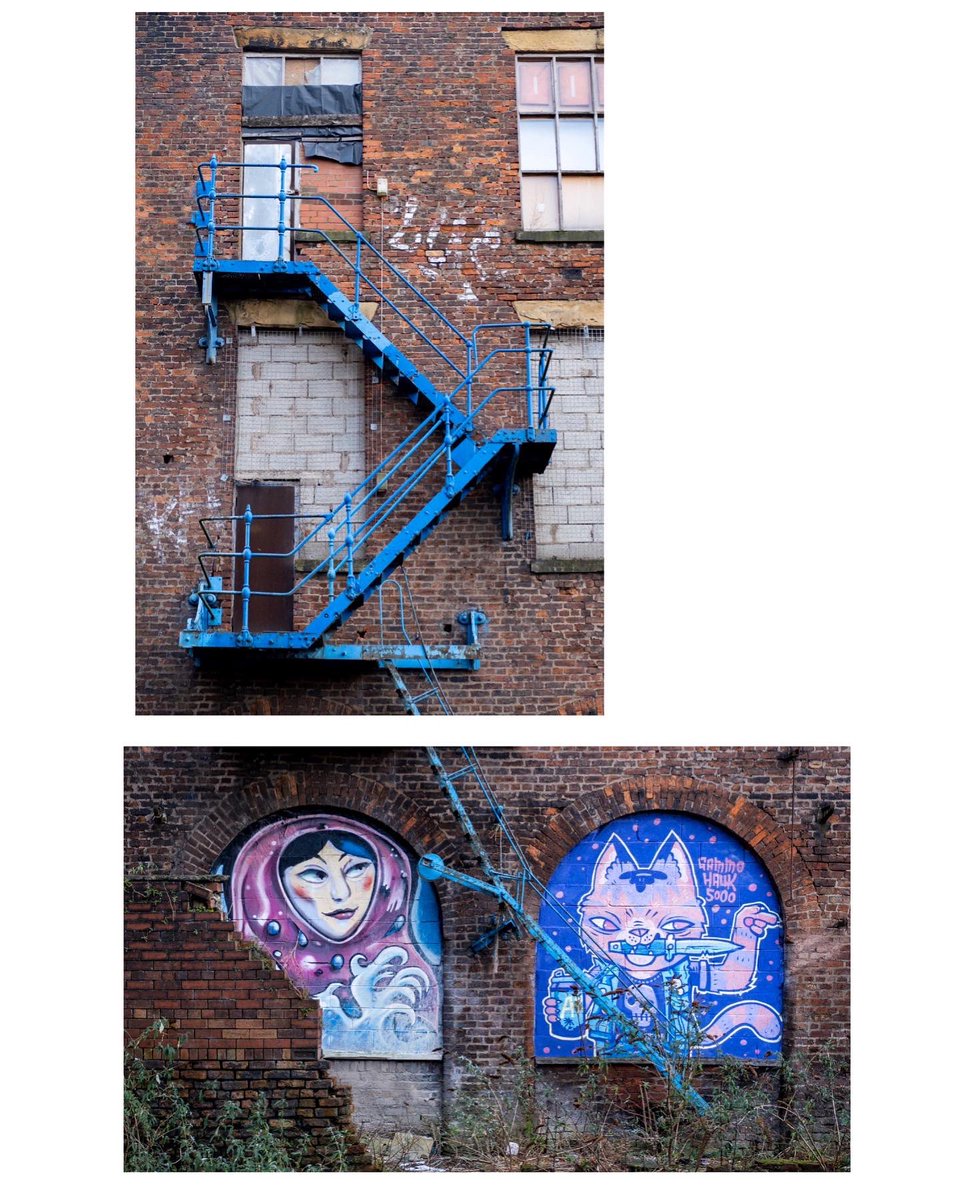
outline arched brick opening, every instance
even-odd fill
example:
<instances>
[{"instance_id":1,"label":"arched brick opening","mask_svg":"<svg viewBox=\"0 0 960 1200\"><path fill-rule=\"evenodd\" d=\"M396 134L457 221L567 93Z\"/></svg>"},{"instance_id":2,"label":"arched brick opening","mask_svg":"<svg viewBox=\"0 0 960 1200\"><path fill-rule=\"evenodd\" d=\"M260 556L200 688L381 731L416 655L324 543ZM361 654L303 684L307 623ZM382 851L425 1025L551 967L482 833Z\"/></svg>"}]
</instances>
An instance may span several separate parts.
<instances>
[{"instance_id":1,"label":"arched brick opening","mask_svg":"<svg viewBox=\"0 0 960 1200\"><path fill-rule=\"evenodd\" d=\"M686 813L714 821L743 841L761 861L771 875L778 893L783 917L786 958L786 978L784 988L784 1055L797 1046L805 1047L813 1040L814 1010L806 985L821 952L830 952L819 899L812 876L785 829L744 796L684 775L631 774L560 808L546 807L547 820L537 844L528 848L529 857L543 883L550 878L565 855L587 834L623 815L656 811ZM531 1028L533 1016L531 995Z\"/></svg>"},{"instance_id":2,"label":"arched brick opening","mask_svg":"<svg viewBox=\"0 0 960 1200\"><path fill-rule=\"evenodd\" d=\"M182 859L185 871L207 875L219 855L245 830L258 822L303 808L323 808L367 816L401 837L410 847L416 859L427 853L454 854L457 844L437 827L420 805L392 787L356 774L334 771L324 772L321 779L302 771L278 771L263 776L245 785L235 796L213 798L191 834Z\"/></svg>"},{"instance_id":3,"label":"arched brick opening","mask_svg":"<svg viewBox=\"0 0 960 1200\"><path fill-rule=\"evenodd\" d=\"M217 859L236 841L274 819L320 810L355 818L369 818L372 825L384 829L409 849L413 871L422 855L432 852L452 858L459 846L418 803L389 785L345 771L315 772L280 770L266 773L244 785L233 796L213 798L190 835L183 859L188 871L208 875ZM431 1060L351 1057L338 1056L327 1060L332 1077L351 1090L357 1126L370 1131L397 1127L427 1133L441 1123L444 1074L449 1055ZM450 962L444 952L444 990L457 973L456 962ZM441 888L436 889L442 925L447 921L446 896ZM445 1045L450 1034L445 1004L441 1010L442 1039Z\"/></svg>"}]
</instances>

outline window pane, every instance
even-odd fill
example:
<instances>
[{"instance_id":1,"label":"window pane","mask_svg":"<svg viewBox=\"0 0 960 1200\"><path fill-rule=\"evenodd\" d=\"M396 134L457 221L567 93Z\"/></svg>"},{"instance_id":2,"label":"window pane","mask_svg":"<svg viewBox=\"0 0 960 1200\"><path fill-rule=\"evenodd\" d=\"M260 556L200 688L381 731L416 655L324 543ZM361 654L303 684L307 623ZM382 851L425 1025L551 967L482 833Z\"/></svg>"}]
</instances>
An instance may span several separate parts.
<instances>
[{"instance_id":1,"label":"window pane","mask_svg":"<svg viewBox=\"0 0 960 1200\"><path fill-rule=\"evenodd\" d=\"M244 60L244 73L243 82L245 86L282 86L282 59L278 57L254 57L246 56Z\"/></svg>"},{"instance_id":2,"label":"window pane","mask_svg":"<svg viewBox=\"0 0 960 1200\"><path fill-rule=\"evenodd\" d=\"M597 96L597 107L601 110L604 106L604 66L603 59L595 63Z\"/></svg>"},{"instance_id":3,"label":"window pane","mask_svg":"<svg viewBox=\"0 0 960 1200\"><path fill-rule=\"evenodd\" d=\"M552 74L550 61L521 61L519 63L518 83L519 91L519 106L526 108L542 108L548 110L553 108L552 83Z\"/></svg>"},{"instance_id":4,"label":"window pane","mask_svg":"<svg viewBox=\"0 0 960 1200\"><path fill-rule=\"evenodd\" d=\"M603 118L599 118L597 122L598 161L598 170L604 171L604 122Z\"/></svg>"},{"instance_id":5,"label":"window pane","mask_svg":"<svg viewBox=\"0 0 960 1200\"><path fill-rule=\"evenodd\" d=\"M525 171L538 170L556 170L557 166L554 124L552 120L521 120L519 124L520 134L519 140L521 169Z\"/></svg>"},{"instance_id":6,"label":"window pane","mask_svg":"<svg viewBox=\"0 0 960 1200\"><path fill-rule=\"evenodd\" d=\"M284 82L287 86L295 86L307 84L315 86L321 82L321 63L319 58L303 58L287 57L286 64Z\"/></svg>"},{"instance_id":7,"label":"window pane","mask_svg":"<svg viewBox=\"0 0 960 1200\"><path fill-rule=\"evenodd\" d=\"M560 120L559 125L560 155L560 165L562 170L583 171L591 171L596 169L596 156L594 138L594 126L592 120Z\"/></svg>"},{"instance_id":8,"label":"window pane","mask_svg":"<svg viewBox=\"0 0 960 1200\"><path fill-rule=\"evenodd\" d=\"M557 66L559 103L560 108L591 108L590 61L559 61Z\"/></svg>"},{"instance_id":9,"label":"window pane","mask_svg":"<svg viewBox=\"0 0 960 1200\"><path fill-rule=\"evenodd\" d=\"M603 178L598 176L588 177L572 177L566 176L562 178L563 198L563 228L570 230L603 230Z\"/></svg>"},{"instance_id":10,"label":"window pane","mask_svg":"<svg viewBox=\"0 0 960 1200\"><path fill-rule=\"evenodd\" d=\"M324 84L354 84L361 82L361 74L360 70L361 60L356 57L324 57L322 68Z\"/></svg>"},{"instance_id":11,"label":"window pane","mask_svg":"<svg viewBox=\"0 0 960 1200\"><path fill-rule=\"evenodd\" d=\"M559 230L559 215L557 195L557 181L555 177L524 177L521 182L523 225L524 230Z\"/></svg>"},{"instance_id":12,"label":"window pane","mask_svg":"<svg viewBox=\"0 0 960 1200\"><path fill-rule=\"evenodd\" d=\"M242 211L242 223L244 227L242 253L245 259L270 260L289 257L289 234L285 234L283 250L279 253L279 233L275 230L279 223L279 201L271 197L280 191L280 172L277 165L283 157L289 165L293 160L293 148L291 144L247 143L244 148L243 190L245 194ZM284 183L287 190L291 187L291 171L284 171ZM291 224L290 205L285 205L285 225ZM249 226L266 227L254 229Z\"/></svg>"}]
</instances>

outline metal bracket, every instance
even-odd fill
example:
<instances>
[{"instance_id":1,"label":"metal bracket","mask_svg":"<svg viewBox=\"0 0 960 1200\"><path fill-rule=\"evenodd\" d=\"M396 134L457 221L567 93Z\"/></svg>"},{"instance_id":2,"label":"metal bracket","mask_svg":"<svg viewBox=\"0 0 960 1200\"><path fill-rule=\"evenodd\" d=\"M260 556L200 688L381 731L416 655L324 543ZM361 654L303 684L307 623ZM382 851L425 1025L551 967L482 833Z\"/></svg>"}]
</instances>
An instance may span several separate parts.
<instances>
[{"instance_id":1,"label":"metal bracket","mask_svg":"<svg viewBox=\"0 0 960 1200\"><path fill-rule=\"evenodd\" d=\"M202 579L197 588L188 598L188 603L198 611L195 617L188 619L187 629L203 633L222 624L222 609L221 605L222 577L211 575L209 585Z\"/></svg>"},{"instance_id":2,"label":"metal bracket","mask_svg":"<svg viewBox=\"0 0 960 1200\"><path fill-rule=\"evenodd\" d=\"M516 940L521 940L521 931L512 917L498 923L493 917L490 927L476 938L470 945L470 953L479 954L493 944L498 937L511 936Z\"/></svg>"},{"instance_id":3,"label":"metal bracket","mask_svg":"<svg viewBox=\"0 0 960 1200\"><path fill-rule=\"evenodd\" d=\"M212 271L204 271L202 281L201 296L207 328L207 334L198 340L198 344L206 350L206 362L211 365L217 362L217 350L225 344L224 338L218 335L218 306L213 284L214 276Z\"/></svg>"},{"instance_id":4,"label":"metal bracket","mask_svg":"<svg viewBox=\"0 0 960 1200\"><path fill-rule=\"evenodd\" d=\"M470 609L458 614L457 620L465 629L465 640L468 645L479 645L479 627L488 623L488 618L482 610L476 609Z\"/></svg>"},{"instance_id":5,"label":"metal bracket","mask_svg":"<svg viewBox=\"0 0 960 1200\"><path fill-rule=\"evenodd\" d=\"M498 486L501 505L501 536L503 540L513 540L513 500L520 488L514 483L520 455L520 448L518 444L511 444L509 451L509 455L503 479Z\"/></svg>"}]
</instances>

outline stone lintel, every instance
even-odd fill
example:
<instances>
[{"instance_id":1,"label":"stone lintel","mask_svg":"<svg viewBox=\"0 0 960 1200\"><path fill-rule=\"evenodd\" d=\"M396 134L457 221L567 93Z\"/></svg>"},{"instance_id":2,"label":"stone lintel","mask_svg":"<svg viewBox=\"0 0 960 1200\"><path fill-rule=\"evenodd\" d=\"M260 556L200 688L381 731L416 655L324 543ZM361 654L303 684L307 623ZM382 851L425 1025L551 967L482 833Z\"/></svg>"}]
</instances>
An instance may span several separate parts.
<instances>
[{"instance_id":1,"label":"stone lintel","mask_svg":"<svg viewBox=\"0 0 960 1200\"><path fill-rule=\"evenodd\" d=\"M604 29L569 29L558 28L546 30L501 30L502 36L510 49L518 52L539 53L561 53L565 52L602 51L604 47Z\"/></svg>"},{"instance_id":2,"label":"stone lintel","mask_svg":"<svg viewBox=\"0 0 960 1200\"><path fill-rule=\"evenodd\" d=\"M372 32L364 28L352 29L308 29L307 28L271 27L239 27L234 30L238 48L247 51L278 51L301 52L361 51L367 44Z\"/></svg>"},{"instance_id":3,"label":"stone lintel","mask_svg":"<svg viewBox=\"0 0 960 1200\"><path fill-rule=\"evenodd\" d=\"M514 302L513 306L519 318L524 321L549 323L558 328L604 327L604 302L599 300L525 300Z\"/></svg>"},{"instance_id":4,"label":"stone lintel","mask_svg":"<svg viewBox=\"0 0 960 1200\"><path fill-rule=\"evenodd\" d=\"M231 302L225 305L230 316L238 326L257 326L286 329L290 328L339 329L312 300L287 299L246 299ZM363 303L359 306L364 317L371 321L375 319L378 303Z\"/></svg>"}]
</instances>

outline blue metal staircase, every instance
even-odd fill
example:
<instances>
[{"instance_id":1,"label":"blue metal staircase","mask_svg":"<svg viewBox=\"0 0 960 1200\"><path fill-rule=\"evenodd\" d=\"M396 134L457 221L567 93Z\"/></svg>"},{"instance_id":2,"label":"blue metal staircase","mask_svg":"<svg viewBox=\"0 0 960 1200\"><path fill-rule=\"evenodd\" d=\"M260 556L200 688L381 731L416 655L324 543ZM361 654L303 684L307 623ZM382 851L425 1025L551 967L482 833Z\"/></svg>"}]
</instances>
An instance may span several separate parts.
<instances>
[{"instance_id":1,"label":"blue metal staircase","mask_svg":"<svg viewBox=\"0 0 960 1200\"><path fill-rule=\"evenodd\" d=\"M481 481L492 483L500 495L502 536L511 537L514 480L545 469L557 438L547 419L553 392L546 379L551 350L534 342L534 332L549 328L520 322L479 325L464 334L321 195L302 196L292 184L297 172L317 168L280 163L255 169L278 172L278 190L254 192L220 186L224 172L239 172L243 165L212 160L198 168L196 227L198 244L193 264L208 327L202 344L209 363L217 361L220 303L250 296L306 299L314 302L375 369L426 416L331 512L281 514L297 522L301 533L282 554L253 548L253 524L278 519L278 514L254 513L200 520L207 547L198 555L202 576L190 600L196 611L180 636L180 646L197 655L211 651L258 650L275 655L341 660L389 659L475 670L479 661L479 643L441 648L409 643L398 656L395 646L363 647L353 652L328 640ZM322 600L309 596L320 609L297 629L251 630L250 605L254 597L307 595L310 585L326 587ZM296 558L308 548L321 550L322 557L289 591L258 590L253 579L258 558ZM288 221L295 203L315 202L341 224L356 245L348 254L327 230ZM429 357L431 376L362 311L361 297L384 305L422 359ZM313 259L291 257L304 233L352 278L352 296L348 296ZM245 234L276 233L277 258L270 260L242 258ZM267 202L276 221L266 225L243 223L243 203L250 198ZM520 414L511 427L502 426L504 408L514 408L519 397ZM401 306L383 283L386 277L407 301ZM503 340L488 350L480 344L494 336ZM229 626L224 621L224 603L231 607ZM434 382L439 369L447 386ZM481 431L495 414L494 427Z\"/></svg>"}]
</instances>

